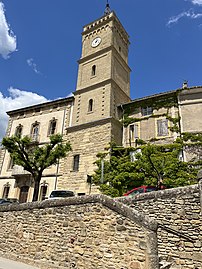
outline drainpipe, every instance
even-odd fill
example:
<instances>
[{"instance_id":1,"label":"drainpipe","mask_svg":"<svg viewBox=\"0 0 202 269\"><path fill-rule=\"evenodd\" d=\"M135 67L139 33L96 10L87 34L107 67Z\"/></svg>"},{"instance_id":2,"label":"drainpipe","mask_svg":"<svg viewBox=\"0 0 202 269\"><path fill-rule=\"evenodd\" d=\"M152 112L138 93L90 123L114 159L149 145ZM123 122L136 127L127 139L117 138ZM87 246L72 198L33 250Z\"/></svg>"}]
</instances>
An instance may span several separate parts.
<instances>
[{"instance_id":1,"label":"drainpipe","mask_svg":"<svg viewBox=\"0 0 202 269\"><path fill-rule=\"evenodd\" d=\"M179 119L180 117L179 123L180 137L182 137L183 128L182 119L181 104L180 105L179 92L177 96L178 107L178 111ZM183 148L182 151L182 155L183 161L186 161L186 158L185 153Z\"/></svg>"},{"instance_id":2,"label":"drainpipe","mask_svg":"<svg viewBox=\"0 0 202 269\"><path fill-rule=\"evenodd\" d=\"M125 128L123 124L122 138L122 147L124 145L125 139ZM123 112L122 121L124 120L124 110L122 105L120 106Z\"/></svg>"}]
</instances>

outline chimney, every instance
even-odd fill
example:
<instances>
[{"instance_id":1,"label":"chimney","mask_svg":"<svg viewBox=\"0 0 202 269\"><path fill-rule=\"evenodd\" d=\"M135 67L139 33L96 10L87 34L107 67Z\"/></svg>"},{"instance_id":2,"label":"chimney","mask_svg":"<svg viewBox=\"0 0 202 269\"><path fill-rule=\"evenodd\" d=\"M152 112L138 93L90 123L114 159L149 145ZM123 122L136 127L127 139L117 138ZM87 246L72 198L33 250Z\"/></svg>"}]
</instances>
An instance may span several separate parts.
<instances>
[{"instance_id":1,"label":"chimney","mask_svg":"<svg viewBox=\"0 0 202 269\"><path fill-rule=\"evenodd\" d=\"M183 89L187 89L188 87L188 81L184 81L183 85Z\"/></svg>"}]
</instances>

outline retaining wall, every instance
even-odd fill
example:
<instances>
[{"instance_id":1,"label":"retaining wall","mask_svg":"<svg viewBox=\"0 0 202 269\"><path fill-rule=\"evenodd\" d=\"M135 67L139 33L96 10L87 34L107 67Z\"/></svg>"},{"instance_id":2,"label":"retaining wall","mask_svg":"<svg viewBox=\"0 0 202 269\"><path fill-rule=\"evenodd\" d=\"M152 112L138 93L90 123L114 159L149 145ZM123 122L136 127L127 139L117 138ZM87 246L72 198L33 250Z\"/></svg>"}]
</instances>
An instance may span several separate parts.
<instances>
[{"instance_id":1,"label":"retaining wall","mask_svg":"<svg viewBox=\"0 0 202 269\"><path fill-rule=\"evenodd\" d=\"M194 186L171 189L138 195L134 198L121 198L120 201L130 206L140 212L143 213L151 218L156 220L158 224L158 230L157 234L158 238L158 251L161 259L171 262L173 268L179 268L190 269L188 268L202 269L202 221L199 186L195 184Z\"/></svg>"},{"instance_id":2,"label":"retaining wall","mask_svg":"<svg viewBox=\"0 0 202 269\"><path fill-rule=\"evenodd\" d=\"M60 200L49 200L41 202L4 206L0 206L0 255L9 258L40 266L40 268L52 268L107 269L155 269L159 268L157 248L157 223L135 210L119 202L102 195L93 195L95 196L76 197Z\"/></svg>"}]
</instances>

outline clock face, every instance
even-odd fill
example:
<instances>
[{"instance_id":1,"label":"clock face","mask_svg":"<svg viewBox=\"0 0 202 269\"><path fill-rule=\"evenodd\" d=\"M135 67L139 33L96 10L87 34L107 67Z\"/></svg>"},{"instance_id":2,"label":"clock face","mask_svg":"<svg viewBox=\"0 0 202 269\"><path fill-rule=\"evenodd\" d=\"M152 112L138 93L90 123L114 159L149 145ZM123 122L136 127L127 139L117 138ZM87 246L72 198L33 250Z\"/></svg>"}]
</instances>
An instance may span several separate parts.
<instances>
[{"instance_id":1,"label":"clock face","mask_svg":"<svg viewBox=\"0 0 202 269\"><path fill-rule=\"evenodd\" d=\"M92 42L91 46L93 47L93 48L98 46L101 42L101 38L100 37L96 37Z\"/></svg>"}]
</instances>

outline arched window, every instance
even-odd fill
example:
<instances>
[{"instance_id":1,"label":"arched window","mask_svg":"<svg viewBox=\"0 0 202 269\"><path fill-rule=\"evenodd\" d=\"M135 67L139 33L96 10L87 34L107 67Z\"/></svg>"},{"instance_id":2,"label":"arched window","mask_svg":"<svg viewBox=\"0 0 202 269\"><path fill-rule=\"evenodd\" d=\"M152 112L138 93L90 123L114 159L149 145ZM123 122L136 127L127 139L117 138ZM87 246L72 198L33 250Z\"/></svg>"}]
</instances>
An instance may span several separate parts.
<instances>
[{"instance_id":1,"label":"arched window","mask_svg":"<svg viewBox=\"0 0 202 269\"><path fill-rule=\"evenodd\" d=\"M20 124L16 127L15 134L15 136L21 137L22 133L23 126Z\"/></svg>"},{"instance_id":2,"label":"arched window","mask_svg":"<svg viewBox=\"0 0 202 269\"><path fill-rule=\"evenodd\" d=\"M88 108L88 112L92 112L93 110L93 99L90 99L89 101Z\"/></svg>"},{"instance_id":3,"label":"arched window","mask_svg":"<svg viewBox=\"0 0 202 269\"><path fill-rule=\"evenodd\" d=\"M53 118L50 122L49 126L48 135L52 135L56 133L56 128L57 122L55 118Z\"/></svg>"},{"instance_id":4,"label":"arched window","mask_svg":"<svg viewBox=\"0 0 202 269\"><path fill-rule=\"evenodd\" d=\"M79 169L79 167L80 155L76 154L78 155L74 155L73 162L73 171L78 171Z\"/></svg>"},{"instance_id":5,"label":"arched window","mask_svg":"<svg viewBox=\"0 0 202 269\"><path fill-rule=\"evenodd\" d=\"M46 199L47 192L48 186L46 182L44 181L41 186L40 192L40 196L39 200L42 201Z\"/></svg>"},{"instance_id":6,"label":"arched window","mask_svg":"<svg viewBox=\"0 0 202 269\"><path fill-rule=\"evenodd\" d=\"M40 123L36 122L32 125L31 136L32 140L34 141L38 141L39 139L39 124Z\"/></svg>"},{"instance_id":7,"label":"arched window","mask_svg":"<svg viewBox=\"0 0 202 269\"><path fill-rule=\"evenodd\" d=\"M5 185L4 186L2 198L6 199L7 198L8 198L10 187L9 183L8 183Z\"/></svg>"},{"instance_id":8,"label":"arched window","mask_svg":"<svg viewBox=\"0 0 202 269\"><path fill-rule=\"evenodd\" d=\"M94 76L96 75L96 65L93 65L92 67L92 71L91 75Z\"/></svg>"}]
</instances>

